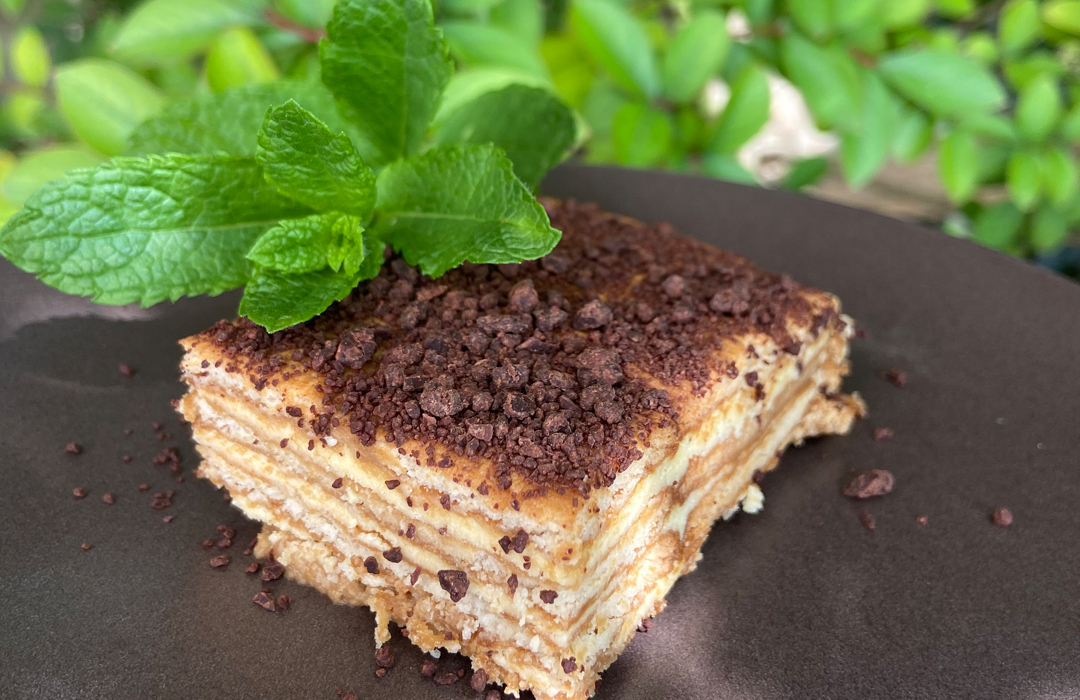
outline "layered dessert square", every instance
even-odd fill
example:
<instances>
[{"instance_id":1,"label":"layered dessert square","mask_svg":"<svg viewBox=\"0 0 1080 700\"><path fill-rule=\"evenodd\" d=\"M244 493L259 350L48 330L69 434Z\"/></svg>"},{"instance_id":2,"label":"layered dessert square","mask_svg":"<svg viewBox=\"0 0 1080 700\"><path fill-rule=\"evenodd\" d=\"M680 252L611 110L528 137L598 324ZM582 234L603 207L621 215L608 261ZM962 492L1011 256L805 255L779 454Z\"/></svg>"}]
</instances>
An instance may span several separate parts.
<instances>
[{"instance_id":1,"label":"layered dessert square","mask_svg":"<svg viewBox=\"0 0 1080 700\"><path fill-rule=\"evenodd\" d=\"M763 507L758 476L775 467L785 449L811 436L846 432L864 407L858 397L839 394L852 327L835 297L757 268L738 256L678 235L667 224L648 225L578 203L545 201L552 223L564 233L558 248L540 261L505 266L466 265L434 280L421 276L401 258L390 257L379 275L311 321L271 335L246 320L224 321L184 342L183 377L191 388L180 404L204 458L199 473L230 492L233 504L264 526L256 552L285 564L287 576L316 588L338 603L369 606L377 615L376 644L387 642L392 620L416 646L468 654L474 668L515 694L528 688L537 698L585 699L646 618L659 614L676 579L693 570L714 521Z\"/></svg>"}]
</instances>

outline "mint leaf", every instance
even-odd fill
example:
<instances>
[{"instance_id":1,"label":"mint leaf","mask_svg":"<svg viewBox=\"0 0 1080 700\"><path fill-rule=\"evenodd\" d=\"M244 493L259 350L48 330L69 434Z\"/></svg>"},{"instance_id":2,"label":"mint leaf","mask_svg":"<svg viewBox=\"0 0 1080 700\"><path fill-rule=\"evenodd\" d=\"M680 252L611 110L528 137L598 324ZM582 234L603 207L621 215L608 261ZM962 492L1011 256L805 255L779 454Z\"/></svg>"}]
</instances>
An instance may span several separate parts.
<instances>
[{"instance_id":1,"label":"mint leaf","mask_svg":"<svg viewBox=\"0 0 1080 700\"><path fill-rule=\"evenodd\" d=\"M130 136L128 151L129 155L148 155L158 153L219 153L240 156L254 156L257 148L256 136L263 123L267 110L291 99L313 114L335 133L345 131L364 155L370 149L357 129L341 117L333 97L321 84L294 81L282 81L270 83L248 85L217 94L177 102L165 108L162 114L139 125Z\"/></svg>"},{"instance_id":2,"label":"mint leaf","mask_svg":"<svg viewBox=\"0 0 1080 700\"><path fill-rule=\"evenodd\" d=\"M491 145L443 145L425 153L387 166L379 176L375 227L378 234L401 252L410 264L418 265L425 274L436 277L466 261L477 263L513 263L544 256L556 245L561 234L550 226L545 211L514 173L511 162L501 151Z\"/></svg>"},{"instance_id":3,"label":"mint leaf","mask_svg":"<svg viewBox=\"0 0 1080 700\"><path fill-rule=\"evenodd\" d=\"M364 154L369 163L378 166L417 151L438 105L439 98L449 79L452 67L441 31L434 27L432 9L429 0L341 0L335 8L332 20L327 26L328 38L319 44L323 82L332 91L346 115L361 128L374 147L372 155Z\"/></svg>"},{"instance_id":4,"label":"mint leaf","mask_svg":"<svg viewBox=\"0 0 1080 700\"><path fill-rule=\"evenodd\" d=\"M317 271L329 265L335 271L341 270L343 263L347 272L356 274L364 257L363 234L364 228L357 217L336 213L318 214L299 219L284 220L259 237L246 257L261 267L289 274L296 274Z\"/></svg>"},{"instance_id":5,"label":"mint leaf","mask_svg":"<svg viewBox=\"0 0 1080 700\"><path fill-rule=\"evenodd\" d=\"M883 55L880 62L880 75L895 90L918 106L935 115L962 117L973 112L995 112L1005 103L1006 95L998 80L984 67L969 59L938 49L906 49Z\"/></svg>"},{"instance_id":6,"label":"mint leaf","mask_svg":"<svg viewBox=\"0 0 1080 700\"><path fill-rule=\"evenodd\" d=\"M362 276L358 273L350 273L344 270L337 272L327 268L318 271L292 275L273 270L264 269L258 270L247 285L238 312L265 328L269 332L275 332L310 319L321 313L331 304L347 296L356 287Z\"/></svg>"},{"instance_id":7,"label":"mint leaf","mask_svg":"<svg viewBox=\"0 0 1080 700\"><path fill-rule=\"evenodd\" d=\"M258 135L257 160L264 170L266 179L290 197L320 211L343 211L367 220L370 215L375 199L375 173L364 162L347 136L343 133L336 135L310 112L299 107L294 100L268 111Z\"/></svg>"},{"instance_id":8,"label":"mint leaf","mask_svg":"<svg viewBox=\"0 0 1080 700\"><path fill-rule=\"evenodd\" d=\"M245 284L251 267L244 255L257 238L281 219L306 215L310 210L280 194L265 181L254 160L221 156L170 155L141 158L118 158L97 167L72 171L66 178L43 185L0 231L0 252L18 267L35 274L45 283L67 293L89 296L102 304L140 303L148 305L186 295L215 294Z\"/></svg>"},{"instance_id":9,"label":"mint leaf","mask_svg":"<svg viewBox=\"0 0 1080 700\"><path fill-rule=\"evenodd\" d=\"M447 117L436 135L436 142L442 144L454 142L471 143L491 143L503 149L512 162L516 173L528 186L535 188L549 169L559 162L574 142L576 133L576 126L573 113L565 104L548 90L521 85L512 85L500 90L483 94Z\"/></svg>"},{"instance_id":10,"label":"mint leaf","mask_svg":"<svg viewBox=\"0 0 1080 700\"><path fill-rule=\"evenodd\" d=\"M112 51L125 62L138 65L167 65L187 58L206 48L217 34L229 26L248 23L255 19L237 4L223 0L149 0L140 4L124 21L112 42Z\"/></svg>"}]
</instances>

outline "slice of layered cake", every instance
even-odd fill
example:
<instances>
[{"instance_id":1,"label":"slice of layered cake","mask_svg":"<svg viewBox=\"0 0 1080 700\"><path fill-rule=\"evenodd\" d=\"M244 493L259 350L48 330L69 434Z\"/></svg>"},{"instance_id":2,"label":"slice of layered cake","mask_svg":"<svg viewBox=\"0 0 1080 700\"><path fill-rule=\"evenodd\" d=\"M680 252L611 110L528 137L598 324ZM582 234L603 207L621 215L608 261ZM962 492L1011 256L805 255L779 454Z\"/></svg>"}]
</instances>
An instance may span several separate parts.
<instances>
[{"instance_id":1,"label":"slice of layered cake","mask_svg":"<svg viewBox=\"0 0 1080 700\"><path fill-rule=\"evenodd\" d=\"M763 507L756 476L775 467L784 449L814 435L846 432L863 409L859 398L840 394L851 328L834 297L757 268L738 256L677 235L667 225L647 225L579 204L546 202L553 223L564 235L556 250L540 261L507 266L464 266L432 281L399 259L390 259L378 276L310 322L271 335L245 320L225 322L184 341L183 375L191 389L181 403L203 457L200 474L229 491L233 503L264 525L257 551L284 564L289 577L315 587L339 603L369 606L377 617L376 643L386 642L391 620L421 649L460 652L512 694L529 688L538 698L585 699L643 621L661 611L670 587L693 568L713 521Z\"/></svg>"}]
</instances>

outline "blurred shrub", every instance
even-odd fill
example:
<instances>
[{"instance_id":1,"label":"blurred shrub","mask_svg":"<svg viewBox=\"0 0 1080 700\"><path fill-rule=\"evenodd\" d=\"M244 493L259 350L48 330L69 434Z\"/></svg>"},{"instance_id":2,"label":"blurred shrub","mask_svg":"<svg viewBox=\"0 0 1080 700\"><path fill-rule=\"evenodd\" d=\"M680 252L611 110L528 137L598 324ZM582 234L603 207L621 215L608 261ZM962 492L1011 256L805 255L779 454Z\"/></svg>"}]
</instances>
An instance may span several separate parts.
<instances>
[{"instance_id":1,"label":"blurred shrub","mask_svg":"<svg viewBox=\"0 0 1080 700\"><path fill-rule=\"evenodd\" d=\"M435 0L436 14L459 68L447 92L441 115L477 96L513 83L549 85L578 112L583 159L699 173L741 182L755 182L737 155L768 121L776 74L796 86L817 126L837 135L842 174L854 188L868 184L889 161L910 162L934 150L941 186L958 209L944 228L1009 253L1051 259L1080 224L1080 190L1074 148L1080 140L1080 0L549 0ZM318 77L317 43L333 8L333 0L145 0L141 2L0 0L4 96L0 117L0 218L13 211L36 185L68 169L123 152L132 130L171 101L251 83ZM812 184L827 170L823 158L794 162L777 184L796 189Z\"/></svg>"}]
</instances>

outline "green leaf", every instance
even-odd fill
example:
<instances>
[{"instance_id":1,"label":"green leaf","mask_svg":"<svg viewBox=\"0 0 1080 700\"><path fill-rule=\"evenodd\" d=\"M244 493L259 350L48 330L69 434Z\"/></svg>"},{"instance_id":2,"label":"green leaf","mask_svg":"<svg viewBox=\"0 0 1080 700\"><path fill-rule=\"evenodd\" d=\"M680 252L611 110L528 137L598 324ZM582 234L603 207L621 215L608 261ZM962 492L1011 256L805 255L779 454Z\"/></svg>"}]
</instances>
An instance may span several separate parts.
<instances>
[{"instance_id":1,"label":"green leaf","mask_svg":"<svg viewBox=\"0 0 1080 700\"><path fill-rule=\"evenodd\" d=\"M786 75L800 90L816 120L823 126L827 127L846 122L857 112L858 98L857 80L853 82L836 55L795 33L782 38L780 44L781 57Z\"/></svg>"},{"instance_id":2,"label":"green leaf","mask_svg":"<svg viewBox=\"0 0 1080 700\"><path fill-rule=\"evenodd\" d=\"M1007 53L1014 53L1023 49L1036 40L1041 28L1038 4L1035 0L1010 0L1003 8L999 17L998 26L999 39L1002 47Z\"/></svg>"},{"instance_id":3,"label":"green leaf","mask_svg":"<svg viewBox=\"0 0 1080 700\"><path fill-rule=\"evenodd\" d=\"M894 29L919 25L929 10L931 0L891 0L882 3L879 9L883 26L889 29Z\"/></svg>"},{"instance_id":4,"label":"green leaf","mask_svg":"<svg viewBox=\"0 0 1080 700\"><path fill-rule=\"evenodd\" d=\"M757 181L751 173L745 169L730 155L722 153L708 153L703 156L701 164L702 170L705 174L718 179L741 184L756 185Z\"/></svg>"},{"instance_id":5,"label":"green leaf","mask_svg":"<svg viewBox=\"0 0 1080 700\"><path fill-rule=\"evenodd\" d=\"M718 74L730 49L731 41L727 32L724 14L710 10L705 10L698 13L688 22L681 27L672 40L665 53L662 68L662 78L664 93L667 98L677 103L686 103L695 98L708 80Z\"/></svg>"},{"instance_id":6,"label":"green leaf","mask_svg":"<svg viewBox=\"0 0 1080 700\"><path fill-rule=\"evenodd\" d=\"M618 109L612 121L612 135L617 159L624 164L635 167L647 167L658 164L668 153L672 144L674 133L674 127L671 116L646 104L638 102L627 102Z\"/></svg>"},{"instance_id":7,"label":"green leaf","mask_svg":"<svg viewBox=\"0 0 1080 700\"><path fill-rule=\"evenodd\" d=\"M132 130L145 120L156 115L164 105L164 96L152 83L130 69L116 62L95 58L87 58L62 64L57 70L55 82L58 103L73 133L92 147L107 155L117 155L123 152Z\"/></svg>"},{"instance_id":8,"label":"green leaf","mask_svg":"<svg viewBox=\"0 0 1080 700\"><path fill-rule=\"evenodd\" d=\"M974 137L968 132L961 129L954 129L943 139L939 154L939 171L945 191L955 204L963 204L970 199L976 188L978 176L977 161L977 148Z\"/></svg>"},{"instance_id":9,"label":"green leaf","mask_svg":"<svg viewBox=\"0 0 1080 700\"><path fill-rule=\"evenodd\" d=\"M270 82L279 78L280 74L273 58L254 32L249 27L239 26L230 29L221 34L214 42L206 58L206 73L207 81L213 91L219 92L249 84Z\"/></svg>"},{"instance_id":10,"label":"green leaf","mask_svg":"<svg viewBox=\"0 0 1080 700\"><path fill-rule=\"evenodd\" d=\"M1043 178L1043 187L1051 203L1059 207L1064 207L1078 192L1078 173L1077 166L1070 152L1065 149L1050 149L1043 154L1041 170Z\"/></svg>"},{"instance_id":11,"label":"green leaf","mask_svg":"<svg viewBox=\"0 0 1080 700\"><path fill-rule=\"evenodd\" d=\"M492 145L441 145L427 152L389 165L379 174L376 233L402 253L410 264L419 265L424 274L436 277L466 261L477 263L513 263L540 257L551 251L561 235L549 225L546 213L528 189L514 174L511 161Z\"/></svg>"},{"instance_id":12,"label":"green leaf","mask_svg":"<svg viewBox=\"0 0 1080 700\"><path fill-rule=\"evenodd\" d=\"M815 39L821 40L827 37L831 31L831 1L817 0L788 0L787 9L795 23L802 32Z\"/></svg>"},{"instance_id":13,"label":"green leaf","mask_svg":"<svg viewBox=\"0 0 1080 700\"><path fill-rule=\"evenodd\" d=\"M1030 239L1035 251L1039 253L1050 252L1060 248L1065 243L1069 236L1069 226L1067 216L1058 209L1051 207L1042 207L1035 214L1032 221Z\"/></svg>"},{"instance_id":14,"label":"green leaf","mask_svg":"<svg viewBox=\"0 0 1080 700\"><path fill-rule=\"evenodd\" d=\"M957 19L966 18L973 14L975 9L974 0L935 0L934 2L940 14L950 18Z\"/></svg>"},{"instance_id":15,"label":"green leaf","mask_svg":"<svg viewBox=\"0 0 1080 700\"><path fill-rule=\"evenodd\" d=\"M325 311L331 304L348 296L363 277L358 273L350 273L344 270L336 272L328 268L300 274L286 274L275 270L263 269L256 272L245 288L239 309L240 314L247 317L270 332L275 332L308 320Z\"/></svg>"},{"instance_id":16,"label":"green leaf","mask_svg":"<svg viewBox=\"0 0 1080 700\"><path fill-rule=\"evenodd\" d=\"M152 66L170 64L190 57L208 47L215 37L227 27L251 22L253 18L238 6L226 0L148 0L141 4L128 16L114 40L112 47L116 58L141 66Z\"/></svg>"},{"instance_id":17,"label":"green leaf","mask_svg":"<svg viewBox=\"0 0 1080 700\"><path fill-rule=\"evenodd\" d=\"M970 58L983 65L990 67L999 60L998 44L988 32L974 32L963 39L960 44L960 53L964 56Z\"/></svg>"},{"instance_id":18,"label":"green leaf","mask_svg":"<svg viewBox=\"0 0 1080 700\"><path fill-rule=\"evenodd\" d=\"M861 123L858 131L849 131L842 134L841 151L841 164L846 178L853 187L859 188L869 183L876 175L887 159L895 131L899 107L897 101L878 76L873 71L866 71L864 75L863 100L861 107Z\"/></svg>"},{"instance_id":19,"label":"green leaf","mask_svg":"<svg viewBox=\"0 0 1080 700\"><path fill-rule=\"evenodd\" d=\"M326 125L291 100L268 111L258 135L257 161L262 166L266 179L284 194L318 211L338 211L350 213L365 221L371 214L375 199L375 173L363 160L345 133L335 135Z\"/></svg>"},{"instance_id":20,"label":"green leaf","mask_svg":"<svg viewBox=\"0 0 1080 700\"><path fill-rule=\"evenodd\" d=\"M62 178L67 172L80 168L94 167L102 160L101 156L86 149L73 145L52 147L42 150L25 153L9 172L0 186L0 196L15 204L20 205L45 183Z\"/></svg>"},{"instance_id":21,"label":"green leaf","mask_svg":"<svg viewBox=\"0 0 1080 700\"><path fill-rule=\"evenodd\" d=\"M322 79L335 95L349 118L360 126L374 148L374 158L364 155L370 164L377 166L418 151L453 68L441 32L434 27L431 4L428 0L341 0L327 29L328 38L320 43Z\"/></svg>"},{"instance_id":22,"label":"green leaf","mask_svg":"<svg viewBox=\"0 0 1080 700\"><path fill-rule=\"evenodd\" d=\"M1033 81L1045 77L1057 77L1064 74L1065 68L1061 59L1056 55L1050 52L1036 49L1027 54L1022 58L1008 61L1004 63L1003 70L1009 82L1020 91Z\"/></svg>"},{"instance_id":23,"label":"green leaf","mask_svg":"<svg viewBox=\"0 0 1080 700\"><path fill-rule=\"evenodd\" d=\"M1051 0L1042 5L1042 19L1048 25L1060 31L1080 37L1080 0Z\"/></svg>"},{"instance_id":24,"label":"green leaf","mask_svg":"<svg viewBox=\"0 0 1080 700\"><path fill-rule=\"evenodd\" d=\"M186 295L215 294L245 284L251 269L244 255L256 239L280 219L306 215L309 210L282 195L264 181L261 170L253 160L220 156L169 155L140 158L121 157L96 167L78 170L39 189L27 202L25 208L0 230L0 253L21 268L38 276L44 282L67 293L88 296L101 303L118 304L137 302L148 305Z\"/></svg>"},{"instance_id":25,"label":"green leaf","mask_svg":"<svg viewBox=\"0 0 1080 700\"><path fill-rule=\"evenodd\" d=\"M1018 138L1017 131L1012 122L1005 117L975 112L959 120L963 126L974 134L988 137L996 141L1006 143L1015 143Z\"/></svg>"},{"instance_id":26,"label":"green leaf","mask_svg":"<svg viewBox=\"0 0 1080 700\"><path fill-rule=\"evenodd\" d=\"M51 58L43 36L35 26L28 24L20 26L11 40L10 53L11 71L16 80L23 84L40 87L45 85L48 81L51 69Z\"/></svg>"},{"instance_id":27,"label":"green leaf","mask_svg":"<svg viewBox=\"0 0 1080 700\"><path fill-rule=\"evenodd\" d=\"M188 153L218 153L241 156L254 156L257 146L257 135L268 109L292 99L325 123L333 132L346 131L365 158L372 149L361 138L355 127L344 120L339 114L333 97L322 85L312 83L280 81L273 83L249 85L219 94L176 102L166 107L161 115L145 122L135 129L130 138L129 154L144 155L169 152Z\"/></svg>"},{"instance_id":28,"label":"green leaf","mask_svg":"<svg viewBox=\"0 0 1080 700\"><path fill-rule=\"evenodd\" d=\"M1065 115L1061 122L1059 129L1060 134L1070 143L1074 143L1080 140L1080 103L1071 108Z\"/></svg>"},{"instance_id":29,"label":"green leaf","mask_svg":"<svg viewBox=\"0 0 1080 700\"><path fill-rule=\"evenodd\" d=\"M973 234L974 239L986 246L998 249L1002 249L1013 243L1018 236L1024 219L1024 214L1011 202L1005 201L984 209L975 218Z\"/></svg>"},{"instance_id":30,"label":"green leaf","mask_svg":"<svg viewBox=\"0 0 1080 700\"><path fill-rule=\"evenodd\" d=\"M922 50L908 49L886 54L880 61L880 74L891 87L918 106L935 115L962 117L972 112L994 112L1004 104L1005 94L1001 86L986 69L973 61L954 54L936 50Z\"/></svg>"},{"instance_id":31,"label":"green leaf","mask_svg":"<svg viewBox=\"0 0 1080 700\"><path fill-rule=\"evenodd\" d=\"M458 20L443 22L440 26L444 33L451 52L457 59L471 66L498 66L516 69L524 73L545 79L549 74L538 52L531 47L523 45L521 39L513 33L499 27L472 21Z\"/></svg>"},{"instance_id":32,"label":"green leaf","mask_svg":"<svg viewBox=\"0 0 1080 700\"><path fill-rule=\"evenodd\" d=\"M6 16L14 18L21 13L26 4L26 0L0 0L0 9Z\"/></svg>"},{"instance_id":33,"label":"green leaf","mask_svg":"<svg viewBox=\"0 0 1080 700\"><path fill-rule=\"evenodd\" d=\"M322 28L329 22L336 0L275 0L274 5L282 14L307 27L314 28Z\"/></svg>"},{"instance_id":34,"label":"green leaf","mask_svg":"<svg viewBox=\"0 0 1080 700\"><path fill-rule=\"evenodd\" d=\"M533 47L538 46L543 37L544 31L544 10L539 0L503 0L490 9L490 20L494 26L498 26L516 36Z\"/></svg>"},{"instance_id":35,"label":"green leaf","mask_svg":"<svg viewBox=\"0 0 1080 700\"><path fill-rule=\"evenodd\" d=\"M557 93L570 105L575 108L580 108L594 83L595 70L588 57L574 38L568 34L545 36L540 46L541 54L552 75L552 82Z\"/></svg>"},{"instance_id":36,"label":"green leaf","mask_svg":"<svg viewBox=\"0 0 1080 700\"><path fill-rule=\"evenodd\" d=\"M433 120L433 125L438 125L467 104L487 93L500 90L511 85L519 84L536 87L546 87L546 81L513 69L494 67L481 67L462 70L456 73L448 84L438 111Z\"/></svg>"},{"instance_id":37,"label":"green leaf","mask_svg":"<svg viewBox=\"0 0 1080 700\"><path fill-rule=\"evenodd\" d=\"M651 41L640 23L628 10L611 0L574 0L571 8L570 21L585 50L615 83L632 94L651 99L659 95L660 81Z\"/></svg>"},{"instance_id":38,"label":"green leaf","mask_svg":"<svg viewBox=\"0 0 1080 700\"><path fill-rule=\"evenodd\" d=\"M297 274L316 271L329 266L336 272L344 268L347 273L354 274L359 270L364 257L363 234L364 228L360 219L351 215L334 212L313 215L299 219L289 219L282 221L262 235L247 254L247 258L261 267L289 274Z\"/></svg>"},{"instance_id":39,"label":"green leaf","mask_svg":"<svg viewBox=\"0 0 1080 700\"><path fill-rule=\"evenodd\" d=\"M908 163L912 162L921 156L929 145L933 136L933 125L929 118L920 110L904 107L901 111L895 133L892 147L894 156L902 163Z\"/></svg>"},{"instance_id":40,"label":"green leaf","mask_svg":"<svg viewBox=\"0 0 1080 700\"><path fill-rule=\"evenodd\" d=\"M1040 142L1046 139L1054 129L1061 117L1062 109L1061 99L1057 82L1048 76L1041 76L1025 86L1018 98L1015 110L1015 117L1018 131L1026 139L1033 142Z\"/></svg>"},{"instance_id":41,"label":"green leaf","mask_svg":"<svg viewBox=\"0 0 1080 700\"><path fill-rule=\"evenodd\" d=\"M769 118L770 96L767 76L764 70L755 64L749 64L731 87L731 97L719 119L717 127L707 149L710 152L732 154L762 128Z\"/></svg>"},{"instance_id":42,"label":"green leaf","mask_svg":"<svg viewBox=\"0 0 1080 700\"><path fill-rule=\"evenodd\" d=\"M441 0L447 10L454 14L461 15L474 15L488 11L500 1L498 0Z\"/></svg>"},{"instance_id":43,"label":"green leaf","mask_svg":"<svg viewBox=\"0 0 1080 700\"><path fill-rule=\"evenodd\" d=\"M876 0L832 0L833 8L833 21L837 29L842 32L848 32L853 31L871 21L880 10L880 4L886 4ZM892 3L895 0L887 0Z\"/></svg>"},{"instance_id":44,"label":"green leaf","mask_svg":"<svg viewBox=\"0 0 1080 700\"><path fill-rule=\"evenodd\" d=\"M1020 150L1015 152L1009 160L1006 173L1006 182L1010 196L1014 204L1023 211L1028 211L1038 202L1041 192L1042 176L1040 158L1032 152Z\"/></svg>"},{"instance_id":45,"label":"green leaf","mask_svg":"<svg viewBox=\"0 0 1080 700\"><path fill-rule=\"evenodd\" d=\"M795 190L800 190L817 182L824 176L828 168L828 160L823 157L816 157L796 161L782 183L784 189Z\"/></svg>"},{"instance_id":46,"label":"green leaf","mask_svg":"<svg viewBox=\"0 0 1080 700\"><path fill-rule=\"evenodd\" d=\"M535 188L547 172L563 158L575 140L576 124L572 111L548 90L521 85L512 85L497 91L486 93L450 115L435 134L436 143L445 144L457 142L479 144L490 143L502 149L513 163L515 173L528 187Z\"/></svg>"}]
</instances>

